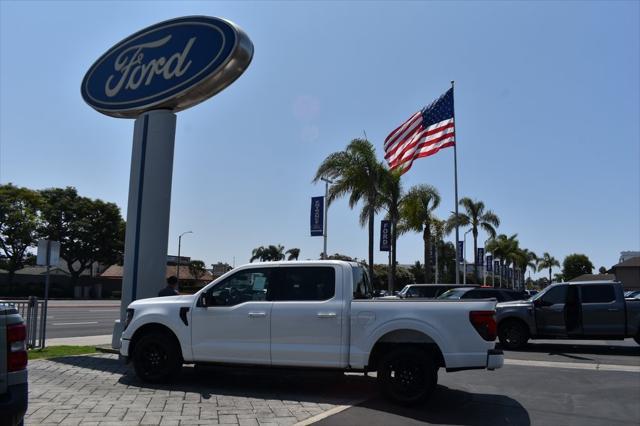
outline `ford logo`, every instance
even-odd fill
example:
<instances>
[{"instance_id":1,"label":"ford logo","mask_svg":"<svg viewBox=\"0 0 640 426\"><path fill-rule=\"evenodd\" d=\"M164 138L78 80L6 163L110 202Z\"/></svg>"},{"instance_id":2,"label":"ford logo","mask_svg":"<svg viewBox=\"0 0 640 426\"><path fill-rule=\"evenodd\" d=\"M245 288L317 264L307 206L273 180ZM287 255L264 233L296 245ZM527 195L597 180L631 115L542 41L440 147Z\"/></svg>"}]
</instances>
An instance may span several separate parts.
<instances>
[{"instance_id":1,"label":"ford logo","mask_svg":"<svg viewBox=\"0 0 640 426\"><path fill-rule=\"evenodd\" d=\"M165 21L142 30L121 41L98 59L91 67L83 79L81 93L85 101L96 110L110 116L133 119L148 110L167 109L177 112L202 102L225 88L241 75L251 62L253 54L253 44L245 33L233 23L224 19L202 16L192 16Z\"/></svg>"}]
</instances>

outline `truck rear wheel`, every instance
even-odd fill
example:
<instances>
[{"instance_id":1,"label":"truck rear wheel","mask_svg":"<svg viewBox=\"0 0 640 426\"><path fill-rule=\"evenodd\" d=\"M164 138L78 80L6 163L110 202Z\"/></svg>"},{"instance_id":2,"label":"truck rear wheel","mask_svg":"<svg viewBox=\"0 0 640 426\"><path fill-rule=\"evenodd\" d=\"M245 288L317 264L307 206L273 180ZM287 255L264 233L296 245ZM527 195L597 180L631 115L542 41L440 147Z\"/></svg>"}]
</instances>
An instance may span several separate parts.
<instances>
[{"instance_id":1,"label":"truck rear wheel","mask_svg":"<svg viewBox=\"0 0 640 426\"><path fill-rule=\"evenodd\" d=\"M174 377L182 366L182 362L180 354L176 344L172 338L163 333L154 332L142 336L135 344L133 356L133 365L137 376L143 381L153 383L163 383L168 381Z\"/></svg>"},{"instance_id":2,"label":"truck rear wheel","mask_svg":"<svg viewBox=\"0 0 640 426\"><path fill-rule=\"evenodd\" d=\"M437 375L438 369L431 355L416 347L400 347L389 352L383 356L378 366L378 381L383 394L393 401L405 405L411 405L426 399L433 391L437 384Z\"/></svg>"},{"instance_id":3,"label":"truck rear wheel","mask_svg":"<svg viewBox=\"0 0 640 426\"><path fill-rule=\"evenodd\" d=\"M522 322L515 320L507 320L500 324L498 328L498 338L503 348L513 350L523 348L529 339L529 332L526 326Z\"/></svg>"}]
</instances>

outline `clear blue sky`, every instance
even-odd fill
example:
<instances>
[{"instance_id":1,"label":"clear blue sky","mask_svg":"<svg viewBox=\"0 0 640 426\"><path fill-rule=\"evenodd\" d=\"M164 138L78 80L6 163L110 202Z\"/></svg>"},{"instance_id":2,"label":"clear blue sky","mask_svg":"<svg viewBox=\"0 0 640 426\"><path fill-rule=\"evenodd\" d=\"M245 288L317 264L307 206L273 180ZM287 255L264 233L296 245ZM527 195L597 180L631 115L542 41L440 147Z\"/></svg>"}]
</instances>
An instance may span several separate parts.
<instances>
[{"instance_id":1,"label":"clear blue sky","mask_svg":"<svg viewBox=\"0 0 640 426\"><path fill-rule=\"evenodd\" d=\"M560 260L572 252L587 253L596 267L616 264L621 250L640 250L640 2L472 2L466 3L406 2L300 3L124 2L53 2L1 1L0 8L0 182L35 188L75 186L81 194L118 203L126 215L133 121L106 117L87 106L80 96L80 81L90 65L116 42L138 30L167 18L197 14L226 17L241 26L255 43L255 58L246 73L230 87L210 100L178 115L174 165L169 253L177 253L177 234L191 229L194 233L183 238L183 254L210 262L245 263L256 245L278 244L301 248L301 258L316 258L322 250L322 238L309 236L309 197L323 194L323 187L310 182L324 156L342 148L365 131L381 155L383 138L409 115L444 92L455 79L460 195L481 199L502 218L501 233L518 233L522 245L540 254L546 250ZM405 188L425 182L438 187L443 199L438 215L445 218L453 208L453 149L447 149L430 158L418 160L404 178ZM365 258L367 251L367 234L343 199L330 207L329 251ZM411 263L422 258L422 241L418 234L400 237L398 248L399 263ZM384 262L387 254L376 252L376 262Z\"/></svg>"}]
</instances>

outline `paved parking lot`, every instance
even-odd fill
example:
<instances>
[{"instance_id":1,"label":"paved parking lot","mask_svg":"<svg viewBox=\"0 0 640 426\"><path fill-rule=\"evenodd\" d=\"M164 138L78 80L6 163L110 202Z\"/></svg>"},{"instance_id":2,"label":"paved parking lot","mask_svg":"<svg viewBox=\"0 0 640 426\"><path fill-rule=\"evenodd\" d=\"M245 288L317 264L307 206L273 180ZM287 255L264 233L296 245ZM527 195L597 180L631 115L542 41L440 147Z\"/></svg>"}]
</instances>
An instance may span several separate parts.
<instances>
[{"instance_id":1,"label":"paved parking lot","mask_svg":"<svg viewBox=\"0 0 640 426\"><path fill-rule=\"evenodd\" d=\"M640 348L632 341L602 342L537 342L520 352L507 352L505 368L492 372L472 371L440 374L439 386L431 399L421 407L407 408L391 405L377 396L374 378L361 375L338 376L334 374L216 367L184 367L182 376L170 386L152 386L139 382L133 373L113 355L80 356L30 362L30 403L26 424L143 425L235 424L240 425L285 425L315 423L325 426L341 425L392 426L426 424L471 425L639 425L640 420Z\"/></svg>"},{"instance_id":2,"label":"paved parking lot","mask_svg":"<svg viewBox=\"0 0 640 426\"><path fill-rule=\"evenodd\" d=\"M94 355L69 357L30 362L30 397L29 408L25 423L31 425L63 424L68 425L201 425L224 424L253 425L291 425L360 399L372 390L363 376L349 376L338 378L332 374L294 372L283 370L268 370L260 371L244 369L207 367L197 368L186 366L178 380L170 386L154 386L139 382L131 370L113 355Z\"/></svg>"}]
</instances>

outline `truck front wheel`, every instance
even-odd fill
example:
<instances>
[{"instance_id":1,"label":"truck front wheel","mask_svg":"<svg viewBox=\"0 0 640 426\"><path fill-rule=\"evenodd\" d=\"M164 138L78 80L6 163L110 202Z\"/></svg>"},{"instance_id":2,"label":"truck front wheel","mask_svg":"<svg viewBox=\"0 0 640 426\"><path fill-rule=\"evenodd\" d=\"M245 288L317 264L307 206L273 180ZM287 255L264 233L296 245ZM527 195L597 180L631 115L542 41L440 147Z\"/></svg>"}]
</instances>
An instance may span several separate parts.
<instances>
[{"instance_id":1,"label":"truck front wheel","mask_svg":"<svg viewBox=\"0 0 640 426\"><path fill-rule=\"evenodd\" d=\"M173 340L164 333L153 332L144 335L136 342L133 353L133 365L137 376L143 381L153 383L163 383L169 381L178 372L182 365L182 361L177 347Z\"/></svg>"},{"instance_id":2,"label":"truck front wheel","mask_svg":"<svg viewBox=\"0 0 640 426\"><path fill-rule=\"evenodd\" d=\"M506 349L513 350L523 348L529 339L529 332L525 324L517 320L507 320L500 324L498 328L498 335L501 345Z\"/></svg>"},{"instance_id":3,"label":"truck front wheel","mask_svg":"<svg viewBox=\"0 0 640 426\"><path fill-rule=\"evenodd\" d=\"M433 391L437 384L437 373L438 369L432 357L426 351L413 347L400 347L392 350L382 357L378 367L378 380L383 394L393 401L405 405L417 403L427 398Z\"/></svg>"}]
</instances>

